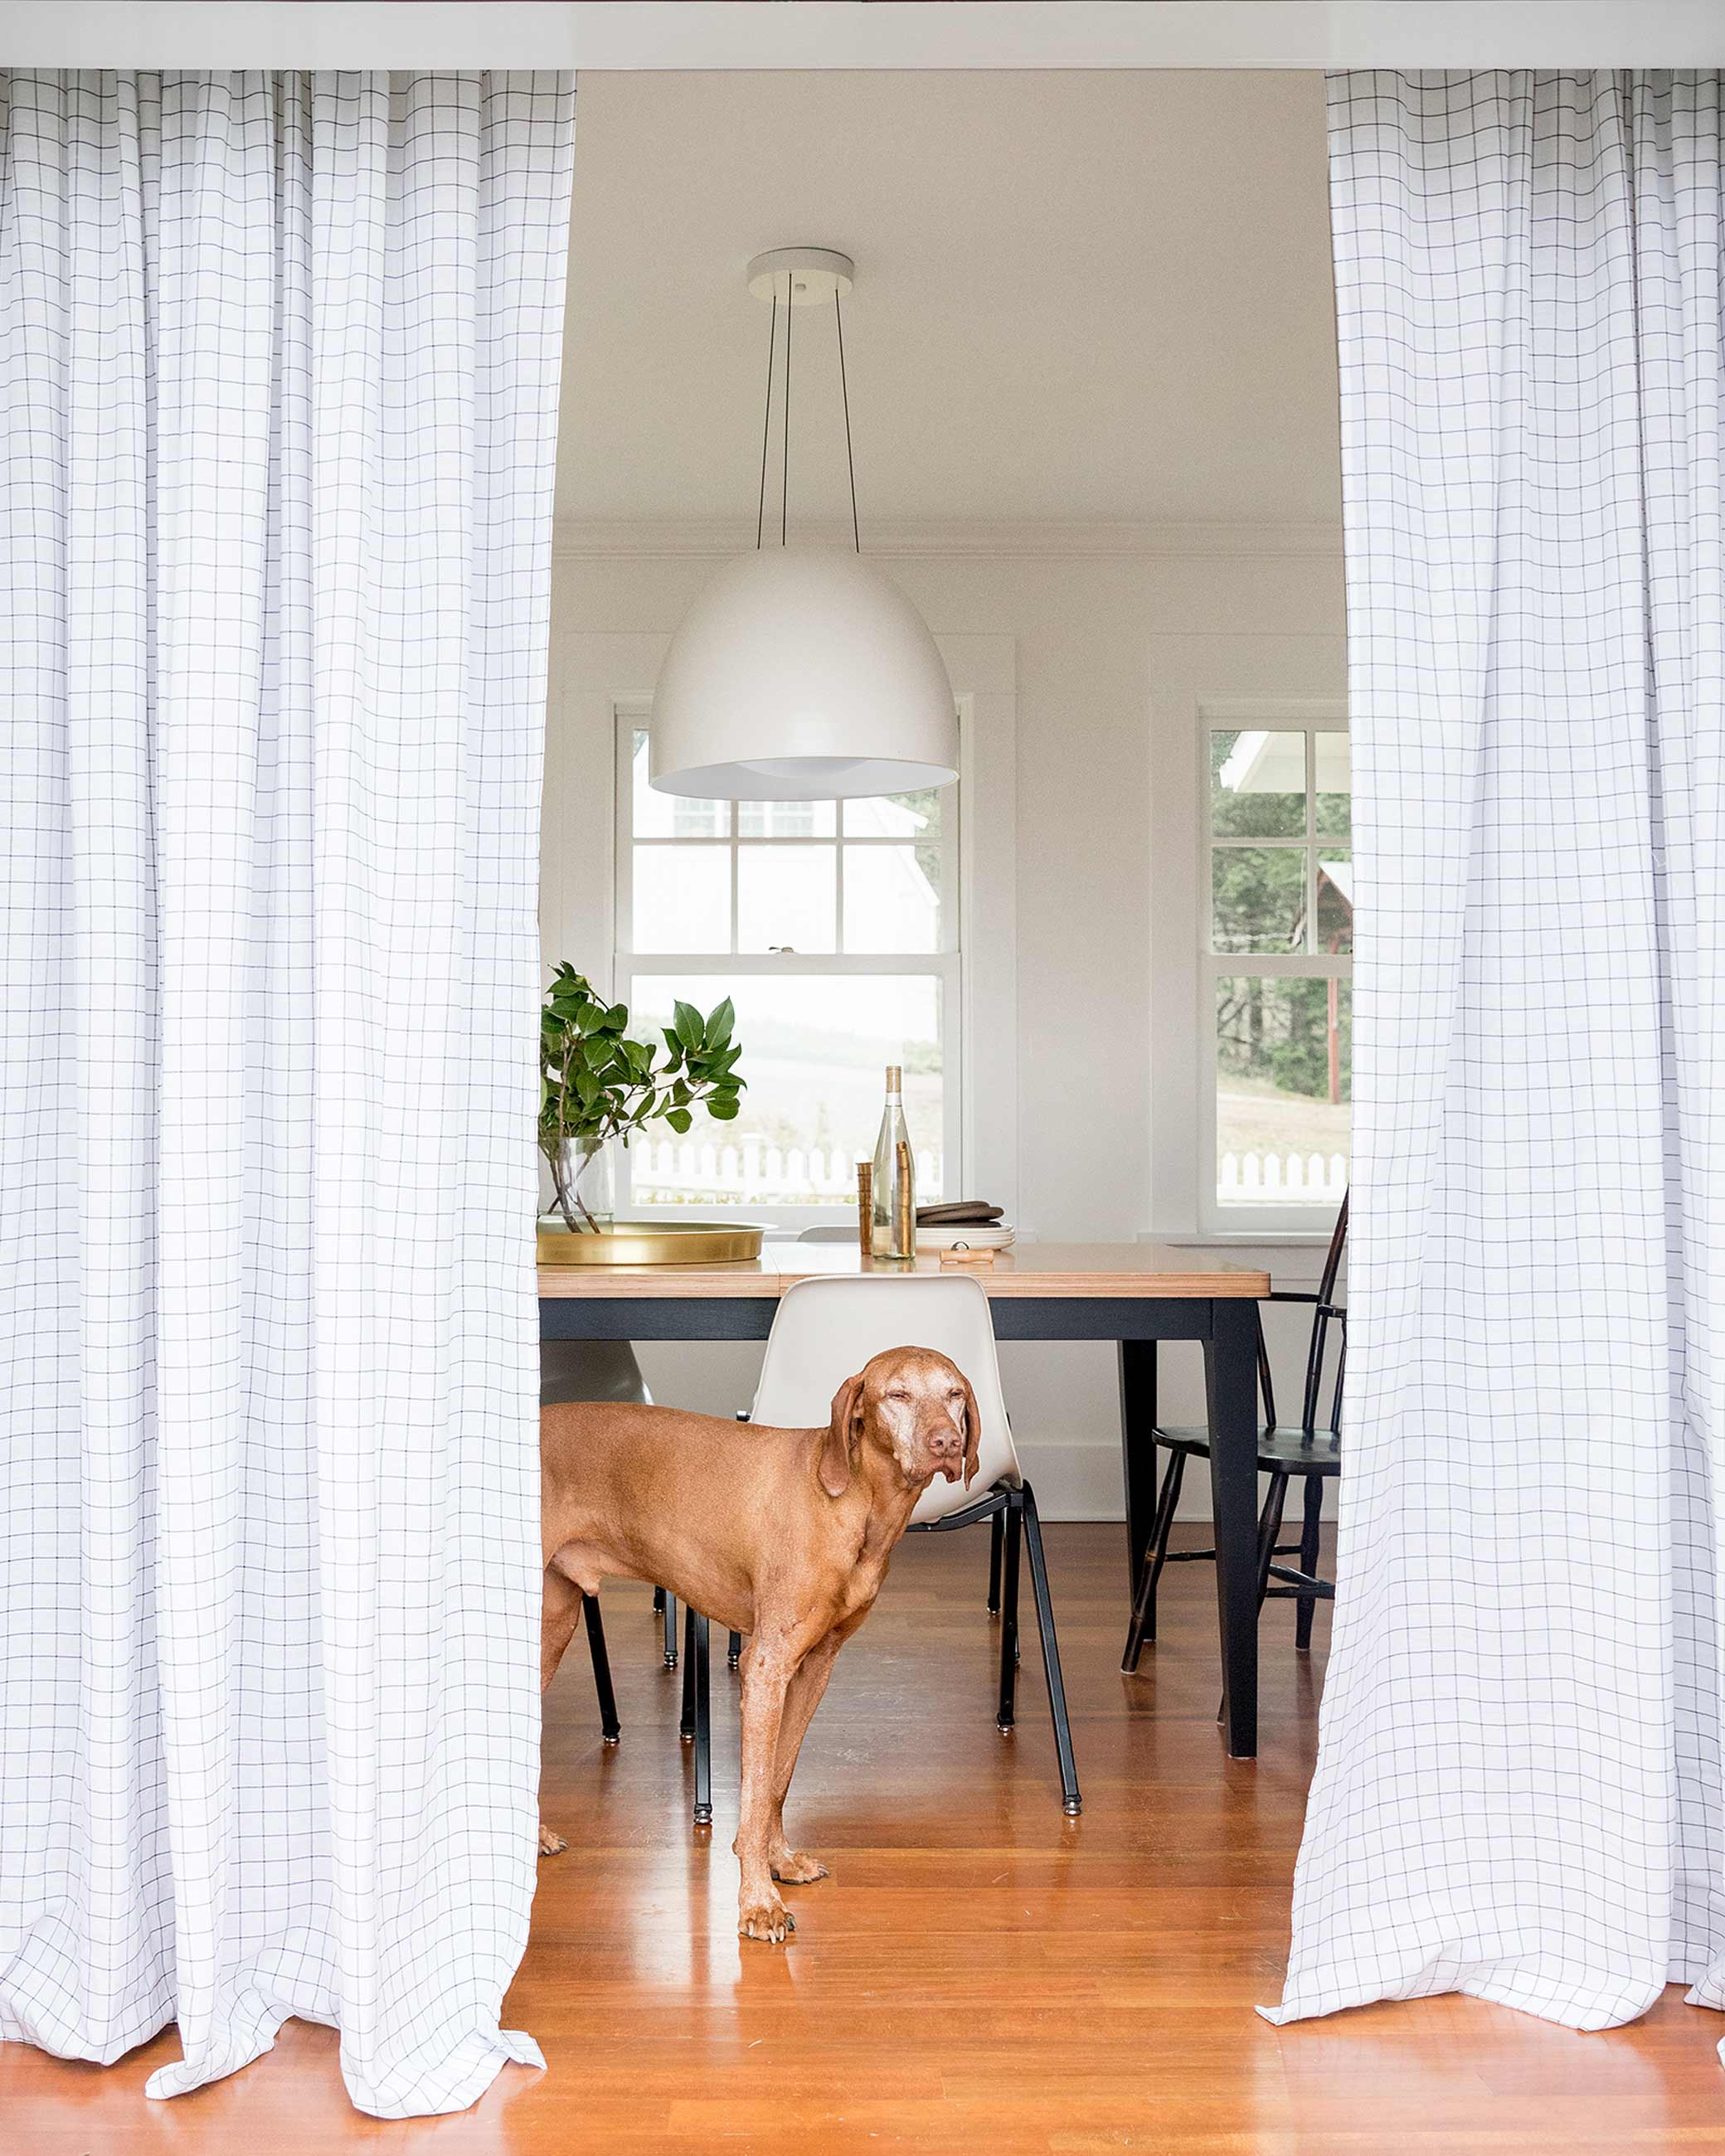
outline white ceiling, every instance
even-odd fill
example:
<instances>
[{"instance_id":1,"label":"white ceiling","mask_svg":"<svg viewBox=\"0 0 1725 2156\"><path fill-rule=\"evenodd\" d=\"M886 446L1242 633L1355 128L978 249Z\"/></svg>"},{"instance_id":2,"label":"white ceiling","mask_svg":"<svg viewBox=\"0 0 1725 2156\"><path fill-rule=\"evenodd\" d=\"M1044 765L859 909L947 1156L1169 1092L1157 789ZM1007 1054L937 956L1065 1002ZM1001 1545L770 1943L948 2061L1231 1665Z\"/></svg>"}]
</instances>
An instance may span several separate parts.
<instances>
[{"instance_id":1,"label":"white ceiling","mask_svg":"<svg viewBox=\"0 0 1725 2156\"><path fill-rule=\"evenodd\" d=\"M558 509L563 523L753 518L770 312L744 288L747 258L777 244L824 244L855 255L859 274L845 322L862 521L885 521L1060 520L1330 521L1338 514L1338 456L1322 78L1307 73L598 74L579 83ZM829 521L846 510L830 316L800 310L795 316L792 514Z\"/></svg>"},{"instance_id":2,"label":"white ceiling","mask_svg":"<svg viewBox=\"0 0 1725 2156\"><path fill-rule=\"evenodd\" d=\"M1725 17L1717 0L802 0L765 6L758 0L0 0L0 61L16 66L231 68L542 67L593 70L718 68L986 68L1711 66L1725 60Z\"/></svg>"}]
</instances>

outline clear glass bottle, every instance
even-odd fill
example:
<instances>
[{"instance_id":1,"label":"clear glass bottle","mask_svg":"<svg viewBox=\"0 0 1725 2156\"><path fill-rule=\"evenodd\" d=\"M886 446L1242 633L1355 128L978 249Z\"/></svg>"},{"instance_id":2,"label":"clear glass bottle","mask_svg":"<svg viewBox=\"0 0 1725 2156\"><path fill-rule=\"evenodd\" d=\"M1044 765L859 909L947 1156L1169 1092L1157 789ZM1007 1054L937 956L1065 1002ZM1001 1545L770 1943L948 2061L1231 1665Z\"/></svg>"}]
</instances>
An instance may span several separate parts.
<instances>
[{"instance_id":1,"label":"clear glass bottle","mask_svg":"<svg viewBox=\"0 0 1725 2156\"><path fill-rule=\"evenodd\" d=\"M901 1068L894 1065L886 1069L886 1098L873 1163L872 1251L876 1258L910 1260L916 1255L916 1206L914 1158L902 1103Z\"/></svg>"}]
</instances>

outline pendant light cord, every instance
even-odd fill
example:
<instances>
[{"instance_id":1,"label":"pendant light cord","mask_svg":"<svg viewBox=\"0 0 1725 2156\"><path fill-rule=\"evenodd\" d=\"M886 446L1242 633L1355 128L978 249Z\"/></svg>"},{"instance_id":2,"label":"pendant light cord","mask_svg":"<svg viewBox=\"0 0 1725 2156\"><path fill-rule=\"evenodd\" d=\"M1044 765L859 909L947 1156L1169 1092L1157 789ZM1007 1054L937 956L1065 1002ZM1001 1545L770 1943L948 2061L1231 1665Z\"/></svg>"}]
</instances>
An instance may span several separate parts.
<instances>
[{"instance_id":1,"label":"pendant light cord","mask_svg":"<svg viewBox=\"0 0 1725 2156\"><path fill-rule=\"evenodd\" d=\"M756 543L758 552L763 545L766 490L770 449L772 408L777 358L777 329L779 300L776 290L773 292L768 361L759 475ZM835 288L834 295L836 340L839 368L854 548L860 556L860 545L854 456L840 297ZM788 293L783 398L780 547L787 546L790 424L792 304Z\"/></svg>"},{"instance_id":2,"label":"pendant light cord","mask_svg":"<svg viewBox=\"0 0 1725 2156\"><path fill-rule=\"evenodd\" d=\"M775 290L773 297L772 323L769 342L769 356L763 424L757 507L757 548L761 549L763 537L765 493L770 436L770 422L776 349L778 296Z\"/></svg>"},{"instance_id":3,"label":"pendant light cord","mask_svg":"<svg viewBox=\"0 0 1725 2156\"><path fill-rule=\"evenodd\" d=\"M839 366L845 425L846 450L855 551L860 555L860 550L856 492L842 322L842 311L839 291L835 285L834 294L838 353Z\"/></svg>"},{"instance_id":4,"label":"pendant light cord","mask_svg":"<svg viewBox=\"0 0 1725 2156\"><path fill-rule=\"evenodd\" d=\"M784 385L783 403L783 441L781 526L781 548L786 547L788 534L788 502L790 424L792 318L794 303L791 295L792 276L787 272L787 328L784 366Z\"/></svg>"}]
</instances>

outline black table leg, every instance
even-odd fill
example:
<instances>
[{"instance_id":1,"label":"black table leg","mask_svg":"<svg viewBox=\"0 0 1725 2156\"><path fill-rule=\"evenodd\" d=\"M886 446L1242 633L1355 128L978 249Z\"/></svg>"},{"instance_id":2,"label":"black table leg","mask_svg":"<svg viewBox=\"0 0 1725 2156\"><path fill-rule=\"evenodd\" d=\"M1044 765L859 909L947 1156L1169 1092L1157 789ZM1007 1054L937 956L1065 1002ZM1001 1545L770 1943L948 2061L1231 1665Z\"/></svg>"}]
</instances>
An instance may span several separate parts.
<instances>
[{"instance_id":1,"label":"black table leg","mask_svg":"<svg viewBox=\"0 0 1725 2156\"><path fill-rule=\"evenodd\" d=\"M1157 1419L1157 1341L1126 1338L1119 1342L1120 1413L1129 1573L1128 1596L1136 1598L1139 1568L1154 1522L1158 1492L1156 1449L1151 1435Z\"/></svg>"},{"instance_id":2,"label":"black table leg","mask_svg":"<svg viewBox=\"0 0 1725 2156\"><path fill-rule=\"evenodd\" d=\"M1211 1336L1204 1348L1211 1441L1211 1476L1227 1748L1231 1757L1255 1758L1257 1748L1257 1466L1256 1327L1254 1303L1243 1299L1213 1301Z\"/></svg>"}]
</instances>

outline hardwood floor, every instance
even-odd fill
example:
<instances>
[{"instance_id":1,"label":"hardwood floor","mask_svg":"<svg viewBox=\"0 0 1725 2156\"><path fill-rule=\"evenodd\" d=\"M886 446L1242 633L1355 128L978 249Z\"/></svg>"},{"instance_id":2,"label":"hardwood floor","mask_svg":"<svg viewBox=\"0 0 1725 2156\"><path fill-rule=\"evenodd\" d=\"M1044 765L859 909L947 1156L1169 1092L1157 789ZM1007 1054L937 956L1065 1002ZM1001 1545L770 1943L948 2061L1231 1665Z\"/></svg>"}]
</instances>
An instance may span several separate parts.
<instances>
[{"instance_id":1,"label":"hardwood floor","mask_svg":"<svg viewBox=\"0 0 1725 2156\"><path fill-rule=\"evenodd\" d=\"M901 1553L875 1616L841 1658L793 1792L793 1833L834 1865L831 1880L787 1892L800 1929L785 1949L736 1938L734 1681L716 1658L716 1828L697 1837L688 1825L688 1754L675 1738L679 1681L662 1671L645 1590L607 1589L605 1612L625 1734L614 1750L601 1747L586 1654L578 1638L548 1704L545 1813L572 1846L542 1866L531 1946L505 2017L542 2041L549 2073L507 2067L481 2103L459 2117L398 2125L361 2118L345 2101L331 2032L290 2023L272 2056L221 2085L162 2106L142 2099L145 2074L178 2050L171 2033L105 2072L0 2046L0 2148L7 2156L309 2155L376 2143L454 2156L706 2156L719 2151L1076 2156L1129 2150L1323 2156L1337 2152L1725 2149L1725 2079L1713 2051L1725 2021L1685 2005L1676 1989L1635 2028L1586 2037L1455 1998L1383 2007L1276 2031L1251 2010L1277 1995L1327 1618L1309 1664L1294 1656L1291 1604L1266 1613L1262 1756L1256 1767L1225 1761L1214 1719L1219 1684L1209 1567L1171 1570L1161 1640L1135 1681L1117 1671L1127 1617L1120 1528L1053 1525L1047 1532L1086 1810L1063 1820L1032 1624L1026 1642L1019 1733L995 1732L985 1532L913 1539Z\"/></svg>"}]
</instances>

